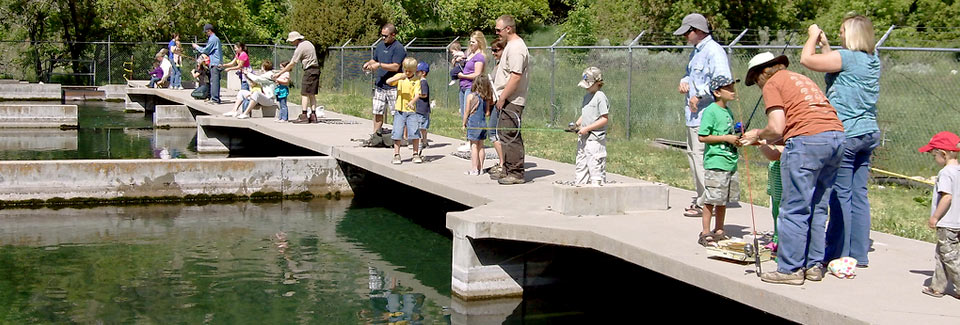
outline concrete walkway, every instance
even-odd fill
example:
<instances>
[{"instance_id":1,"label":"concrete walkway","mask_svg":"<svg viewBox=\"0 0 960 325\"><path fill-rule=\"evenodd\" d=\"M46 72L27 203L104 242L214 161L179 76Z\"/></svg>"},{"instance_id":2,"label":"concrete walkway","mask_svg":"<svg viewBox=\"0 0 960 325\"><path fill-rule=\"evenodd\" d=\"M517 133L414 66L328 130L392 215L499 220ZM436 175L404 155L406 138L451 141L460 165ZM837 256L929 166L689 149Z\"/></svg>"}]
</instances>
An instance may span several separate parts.
<instances>
[{"instance_id":1,"label":"concrete walkway","mask_svg":"<svg viewBox=\"0 0 960 325\"><path fill-rule=\"evenodd\" d=\"M549 209L553 201L554 181L573 179L574 166L527 156L527 185L500 186L486 176L466 176L468 161L450 156L461 140L431 135L431 147L425 150L425 164L410 163L411 151L405 148L401 151L404 161L400 166L390 165L393 150L364 148L349 139L365 139L372 130L371 121L329 112L326 117L336 117L354 124L316 124L304 125L275 123L268 118L239 120L219 116L233 106L207 104L189 98L189 91L137 89L141 93L153 92L168 100L181 103L212 116L198 116L198 125L245 128L336 158L397 181L472 207L466 211L448 213L446 224L456 235L475 239L492 238L592 248L790 320L803 323L824 324L868 323L883 324L957 324L960 320L960 301L949 297L935 299L920 293L920 287L930 278L934 264L934 244L873 232L874 250L870 256L870 269L858 269L855 280L840 280L828 275L823 282L809 282L802 286L773 285L762 283L754 273L754 265L745 266L709 259L695 240L700 227L700 218L685 218L681 214L692 193L686 190L669 188L669 210L635 212L625 215L595 216L564 216ZM727 231L737 237L750 231L750 207L744 203L742 208L728 208ZM757 206L754 210L759 231L773 229L769 209ZM643 181L611 174L609 179L622 183L644 183ZM775 263L763 264L764 270L775 270ZM454 274L459 263L455 243ZM764 190L763 184L752 184L755 191ZM291 105L291 115L300 110ZM560 141L576 141L571 137Z\"/></svg>"}]
</instances>

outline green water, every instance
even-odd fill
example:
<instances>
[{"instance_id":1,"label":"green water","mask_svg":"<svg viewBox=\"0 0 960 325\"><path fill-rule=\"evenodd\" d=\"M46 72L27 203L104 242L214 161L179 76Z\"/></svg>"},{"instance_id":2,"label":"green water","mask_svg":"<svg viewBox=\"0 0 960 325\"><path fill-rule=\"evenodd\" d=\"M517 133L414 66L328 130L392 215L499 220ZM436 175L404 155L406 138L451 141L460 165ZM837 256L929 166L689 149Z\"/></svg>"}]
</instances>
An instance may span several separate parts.
<instances>
[{"instance_id":1,"label":"green water","mask_svg":"<svg viewBox=\"0 0 960 325\"><path fill-rule=\"evenodd\" d=\"M448 323L444 306L449 305L451 245L448 237L431 232L384 208L360 206L349 201L317 200L306 202L188 206L109 207L80 210L5 210L0 226L0 323L154 323L277 324L288 323L345 324L408 321L412 323Z\"/></svg>"},{"instance_id":2,"label":"green water","mask_svg":"<svg viewBox=\"0 0 960 325\"><path fill-rule=\"evenodd\" d=\"M195 129L183 129L153 130L152 125L152 116L141 113L124 113L124 103L90 101L78 101L67 103L78 105L78 130L34 129L0 130L0 160L46 160L69 159L120 159L157 158L168 155L174 158L195 158ZM29 102L25 104L60 104L57 103Z\"/></svg>"}]
</instances>

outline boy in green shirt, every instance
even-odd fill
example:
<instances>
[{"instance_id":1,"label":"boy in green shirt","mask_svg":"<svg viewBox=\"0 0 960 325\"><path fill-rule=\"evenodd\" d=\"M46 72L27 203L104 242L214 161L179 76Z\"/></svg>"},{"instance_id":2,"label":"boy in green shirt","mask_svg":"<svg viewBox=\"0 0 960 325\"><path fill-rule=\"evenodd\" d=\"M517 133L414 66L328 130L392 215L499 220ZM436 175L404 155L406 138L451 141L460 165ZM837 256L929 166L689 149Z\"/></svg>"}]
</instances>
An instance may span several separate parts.
<instances>
[{"instance_id":1,"label":"boy in green shirt","mask_svg":"<svg viewBox=\"0 0 960 325\"><path fill-rule=\"evenodd\" d=\"M736 95L734 83L738 81L720 74L712 79L709 86L715 98L715 102L710 104L702 113L699 134L699 141L705 144L703 165L705 170L703 200L705 208L702 215L702 230L699 235L698 243L704 246L715 246L716 242L727 238L723 229L726 206L727 202L734 202L739 200L739 183L736 171L737 167L738 155L736 149L738 138L734 133L734 120L731 112L726 106L731 101L736 100ZM711 230L711 218L716 216L715 227Z\"/></svg>"}]
</instances>

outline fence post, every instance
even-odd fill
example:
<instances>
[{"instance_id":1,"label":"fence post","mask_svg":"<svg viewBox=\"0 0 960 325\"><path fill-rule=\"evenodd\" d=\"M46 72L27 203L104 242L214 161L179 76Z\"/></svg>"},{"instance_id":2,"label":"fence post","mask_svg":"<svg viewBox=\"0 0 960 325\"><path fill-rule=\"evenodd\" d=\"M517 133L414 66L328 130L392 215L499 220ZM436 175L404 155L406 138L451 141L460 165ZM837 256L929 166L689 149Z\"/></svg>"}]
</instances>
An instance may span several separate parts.
<instances>
[{"instance_id":1,"label":"fence post","mask_svg":"<svg viewBox=\"0 0 960 325\"><path fill-rule=\"evenodd\" d=\"M353 39L348 39L340 48L340 90L341 94L343 92L344 76L344 66L345 62L344 57L344 47L348 45L352 40Z\"/></svg>"},{"instance_id":2,"label":"fence post","mask_svg":"<svg viewBox=\"0 0 960 325\"><path fill-rule=\"evenodd\" d=\"M879 47L883 45L888 38L892 32L896 27L896 25L891 25L884 35L880 39L875 46L875 50L879 51Z\"/></svg>"},{"instance_id":3,"label":"fence post","mask_svg":"<svg viewBox=\"0 0 960 325\"><path fill-rule=\"evenodd\" d=\"M272 47L273 63L276 65L274 66L279 66L278 50L278 46L276 41L275 39Z\"/></svg>"},{"instance_id":4,"label":"fence post","mask_svg":"<svg viewBox=\"0 0 960 325\"><path fill-rule=\"evenodd\" d=\"M551 60L551 89L550 93L551 99L550 98L551 120L551 125L556 124L556 114L557 106L555 102L555 48L564 38L568 34L564 33L550 46Z\"/></svg>"},{"instance_id":5,"label":"fence post","mask_svg":"<svg viewBox=\"0 0 960 325\"><path fill-rule=\"evenodd\" d=\"M412 40L405 45L404 46L405 50L418 38L416 37L415 36Z\"/></svg>"},{"instance_id":6,"label":"fence post","mask_svg":"<svg viewBox=\"0 0 960 325\"><path fill-rule=\"evenodd\" d=\"M111 67L112 63L111 64L112 59L111 52L111 37L112 36L108 35L107 46L107 57L108 79L108 85L113 83L112 82L112 71Z\"/></svg>"},{"instance_id":7,"label":"fence post","mask_svg":"<svg viewBox=\"0 0 960 325\"><path fill-rule=\"evenodd\" d=\"M645 31L641 31L641 33L631 41L628 45L628 51L629 67L628 72L627 105L626 128L626 134L628 141L631 137L631 116L632 88L632 81L633 59L633 47L645 33Z\"/></svg>"},{"instance_id":8,"label":"fence post","mask_svg":"<svg viewBox=\"0 0 960 325\"><path fill-rule=\"evenodd\" d=\"M743 36L747 33L749 29L745 28L733 41L726 46L727 48L728 55L732 54L732 46L739 42Z\"/></svg>"}]
</instances>

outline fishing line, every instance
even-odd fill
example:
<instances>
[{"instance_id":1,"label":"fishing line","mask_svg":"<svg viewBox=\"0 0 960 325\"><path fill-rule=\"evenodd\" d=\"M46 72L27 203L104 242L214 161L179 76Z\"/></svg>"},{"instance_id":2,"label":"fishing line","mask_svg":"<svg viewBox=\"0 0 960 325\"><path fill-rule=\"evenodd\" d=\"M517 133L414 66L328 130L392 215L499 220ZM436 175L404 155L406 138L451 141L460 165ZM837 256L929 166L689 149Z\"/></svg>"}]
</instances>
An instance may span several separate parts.
<instances>
[{"instance_id":1,"label":"fishing line","mask_svg":"<svg viewBox=\"0 0 960 325\"><path fill-rule=\"evenodd\" d=\"M753 252L757 276L760 277L762 270L760 258L760 249L757 234L757 229L755 217L755 209L750 173L749 160L747 154L747 150L738 150L742 155L744 160L747 191L749 200L752 226L751 230L753 237ZM737 100L738 111L740 112L740 122L742 125L743 109L740 100ZM736 83L734 83L734 89L737 90ZM746 128L742 128L741 130L746 130Z\"/></svg>"}]
</instances>

